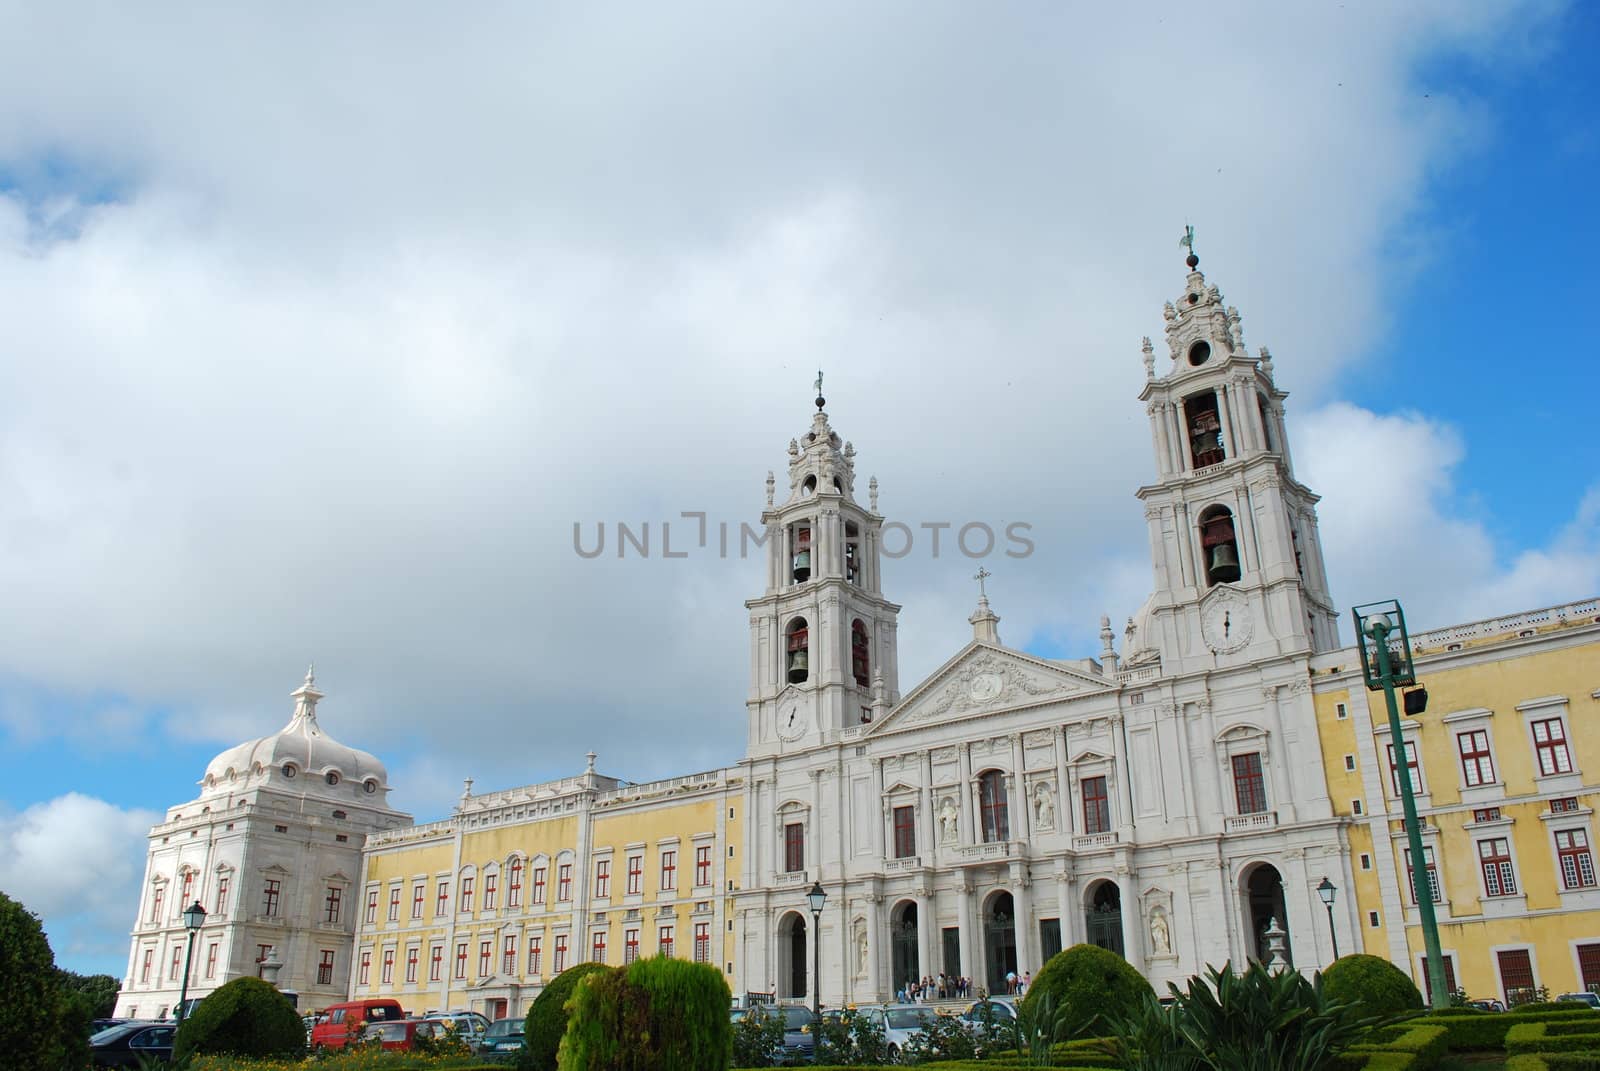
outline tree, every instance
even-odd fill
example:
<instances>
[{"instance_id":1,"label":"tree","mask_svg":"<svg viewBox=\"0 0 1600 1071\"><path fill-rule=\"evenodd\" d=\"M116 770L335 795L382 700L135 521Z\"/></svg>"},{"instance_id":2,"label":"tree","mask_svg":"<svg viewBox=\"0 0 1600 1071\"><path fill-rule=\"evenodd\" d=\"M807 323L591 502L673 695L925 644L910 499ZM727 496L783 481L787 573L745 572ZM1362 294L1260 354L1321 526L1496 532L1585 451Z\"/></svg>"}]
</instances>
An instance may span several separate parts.
<instances>
[{"instance_id":1,"label":"tree","mask_svg":"<svg viewBox=\"0 0 1600 1071\"><path fill-rule=\"evenodd\" d=\"M0 1052L10 1067L49 1069L60 1066L65 1058L62 1033L63 998L51 948L38 917L14 900L0 892Z\"/></svg>"},{"instance_id":2,"label":"tree","mask_svg":"<svg viewBox=\"0 0 1600 1071\"><path fill-rule=\"evenodd\" d=\"M570 1015L559 1051L560 1071L719 1071L728 1067L732 1055L731 994L720 972L713 966L662 956L637 961L625 969L584 977L567 1005Z\"/></svg>"},{"instance_id":3,"label":"tree","mask_svg":"<svg viewBox=\"0 0 1600 1071\"><path fill-rule=\"evenodd\" d=\"M300 1016L287 997L262 979L246 976L232 980L206 996L183 1021L178 1031L174 1054L179 1060L192 1054L217 1054L256 1057L301 1057L305 1051L305 1028Z\"/></svg>"},{"instance_id":4,"label":"tree","mask_svg":"<svg viewBox=\"0 0 1600 1071\"><path fill-rule=\"evenodd\" d=\"M582 979L590 973L612 969L601 964L589 962L575 965L560 973L543 989L530 1006L525 1021L525 1062L535 1071L555 1071L560 1043L567 1029L568 1019L567 1004Z\"/></svg>"},{"instance_id":5,"label":"tree","mask_svg":"<svg viewBox=\"0 0 1600 1071\"><path fill-rule=\"evenodd\" d=\"M120 991L120 980L106 974L84 975L68 970L59 970L59 979L63 990L79 995L86 1001L91 1019L111 1017L114 1013L116 1001Z\"/></svg>"}]
</instances>

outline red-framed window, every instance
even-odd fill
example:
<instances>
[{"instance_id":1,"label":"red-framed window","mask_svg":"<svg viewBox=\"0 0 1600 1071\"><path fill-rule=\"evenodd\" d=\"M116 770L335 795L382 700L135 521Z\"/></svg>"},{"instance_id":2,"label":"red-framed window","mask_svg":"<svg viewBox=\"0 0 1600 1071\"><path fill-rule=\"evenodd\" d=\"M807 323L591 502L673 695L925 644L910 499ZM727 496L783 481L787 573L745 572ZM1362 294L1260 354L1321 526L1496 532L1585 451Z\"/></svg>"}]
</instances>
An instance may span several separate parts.
<instances>
[{"instance_id":1,"label":"red-framed window","mask_svg":"<svg viewBox=\"0 0 1600 1071\"><path fill-rule=\"evenodd\" d=\"M513 935L505 937L502 952L502 973L508 976L515 976L516 972L517 944L517 938Z\"/></svg>"},{"instance_id":2,"label":"red-framed window","mask_svg":"<svg viewBox=\"0 0 1600 1071\"><path fill-rule=\"evenodd\" d=\"M893 848L895 858L907 858L916 855L915 820L915 807L907 805L895 807L892 812L893 834Z\"/></svg>"},{"instance_id":3,"label":"red-framed window","mask_svg":"<svg viewBox=\"0 0 1600 1071\"><path fill-rule=\"evenodd\" d=\"M1600 992L1600 943L1577 945L1576 950L1578 959L1581 984L1584 990L1590 992Z\"/></svg>"},{"instance_id":4,"label":"red-framed window","mask_svg":"<svg viewBox=\"0 0 1600 1071\"><path fill-rule=\"evenodd\" d=\"M594 897L599 898L609 898L610 870L610 859L596 860L595 871L595 886Z\"/></svg>"},{"instance_id":5,"label":"red-framed window","mask_svg":"<svg viewBox=\"0 0 1600 1071\"><path fill-rule=\"evenodd\" d=\"M553 973L560 974L566 967L568 947L568 935L561 934L555 936L553 951Z\"/></svg>"},{"instance_id":6,"label":"red-framed window","mask_svg":"<svg viewBox=\"0 0 1600 1071\"><path fill-rule=\"evenodd\" d=\"M522 893L524 865L520 858L511 860L508 887L508 908L519 908L522 904Z\"/></svg>"},{"instance_id":7,"label":"red-framed window","mask_svg":"<svg viewBox=\"0 0 1600 1071\"><path fill-rule=\"evenodd\" d=\"M182 962L182 947L173 947L172 952L169 969L169 981L177 981L181 970Z\"/></svg>"},{"instance_id":8,"label":"red-framed window","mask_svg":"<svg viewBox=\"0 0 1600 1071\"><path fill-rule=\"evenodd\" d=\"M527 968L529 976L537 976L541 973L542 963L542 936L529 937L527 964Z\"/></svg>"},{"instance_id":9,"label":"red-framed window","mask_svg":"<svg viewBox=\"0 0 1600 1071\"><path fill-rule=\"evenodd\" d=\"M1465 785L1471 787L1492 784L1496 781L1492 757L1490 752L1488 731L1484 729L1462 731L1456 735Z\"/></svg>"},{"instance_id":10,"label":"red-framed window","mask_svg":"<svg viewBox=\"0 0 1600 1071\"><path fill-rule=\"evenodd\" d=\"M281 882L277 879L267 879L264 884L264 915L268 917L276 917L279 912L281 889Z\"/></svg>"},{"instance_id":11,"label":"red-framed window","mask_svg":"<svg viewBox=\"0 0 1600 1071\"><path fill-rule=\"evenodd\" d=\"M800 823L788 823L784 829L785 859L785 872L794 873L804 870L804 825Z\"/></svg>"},{"instance_id":12,"label":"red-framed window","mask_svg":"<svg viewBox=\"0 0 1600 1071\"><path fill-rule=\"evenodd\" d=\"M153 963L154 949L145 949L141 967L141 984L148 984L150 981Z\"/></svg>"},{"instance_id":13,"label":"red-framed window","mask_svg":"<svg viewBox=\"0 0 1600 1071\"><path fill-rule=\"evenodd\" d=\"M1486 823L1500 820L1502 816L1501 811L1499 807L1475 808L1473 819L1474 823Z\"/></svg>"},{"instance_id":14,"label":"red-framed window","mask_svg":"<svg viewBox=\"0 0 1600 1071\"><path fill-rule=\"evenodd\" d=\"M1086 834L1110 833L1111 825L1109 801L1106 776L1083 778L1080 784L1083 808L1084 830Z\"/></svg>"},{"instance_id":15,"label":"red-framed window","mask_svg":"<svg viewBox=\"0 0 1600 1071\"><path fill-rule=\"evenodd\" d=\"M1491 897L1516 895L1517 890L1515 876L1507 838L1490 838L1478 841L1478 851L1486 895Z\"/></svg>"},{"instance_id":16,"label":"red-framed window","mask_svg":"<svg viewBox=\"0 0 1600 1071\"><path fill-rule=\"evenodd\" d=\"M1420 793L1424 791L1417 755L1415 740L1406 740L1404 744L1405 763L1413 792ZM1400 783L1394 743L1385 745L1391 781L1392 795L1397 798L1400 796Z\"/></svg>"},{"instance_id":17,"label":"red-framed window","mask_svg":"<svg viewBox=\"0 0 1600 1071\"><path fill-rule=\"evenodd\" d=\"M980 818L982 837L986 843L1009 840L1009 825L1008 804L1004 774L997 770L983 772L979 779Z\"/></svg>"},{"instance_id":18,"label":"red-framed window","mask_svg":"<svg viewBox=\"0 0 1600 1071\"><path fill-rule=\"evenodd\" d=\"M634 928L624 930L624 964L630 964L638 960L639 948L639 930Z\"/></svg>"},{"instance_id":19,"label":"red-framed window","mask_svg":"<svg viewBox=\"0 0 1600 1071\"><path fill-rule=\"evenodd\" d=\"M1527 949L1507 949L1497 951L1496 956L1504 993L1505 1003L1508 1008L1519 1006L1537 999L1537 983L1533 972L1530 954Z\"/></svg>"},{"instance_id":20,"label":"red-framed window","mask_svg":"<svg viewBox=\"0 0 1600 1071\"><path fill-rule=\"evenodd\" d=\"M1560 813L1575 812L1580 809L1578 797L1563 797L1549 800L1549 809L1551 813Z\"/></svg>"},{"instance_id":21,"label":"red-framed window","mask_svg":"<svg viewBox=\"0 0 1600 1071\"><path fill-rule=\"evenodd\" d=\"M392 984L395 953L394 949L385 949L383 953L381 975L381 982L384 984Z\"/></svg>"},{"instance_id":22,"label":"red-framed window","mask_svg":"<svg viewBox=\"0 0 1600 1071\"><path fill-rule=\"evenodd\" d=\"M667 925L658 927L658 954L669 957L673 955L674 937L674 926Z\"/></svg>"},{"instance_id":23,"label":"red-framed window","mask_svg":"<svg viewBox=\"0 0 1600 1071\"><path fill-rule=\"evenodd\" d=\"M335 886L329 886L325 901L325 921L329 924L338 924L340 919L342 900L342 888Z\"/></svg>"},{"instance_id":24,"label":"red-framed window","mask_svg":"<svg viewBox=\"0 0 1600 1071\"><path fill-rule=\"evenodd\" d=\"M1596 886L1596 874L1585 828L1555 831L1559 866L1562 876L1563 887L1569 890Z\"/></svg>"},{"instance_id":25,"label":"red-framed window","mask_svg":"<svg viewBox=\"0 0 1600 1071\"><path fill-rule=\"evenodd\" d=\"M557 900L563 902L571 900L572 864L559 864L558 869L558 891Z\"/></svg>"},{"instance_id":26,"label":"red-framed window","mask_svg":"<svg viewBox=\"0 0 1600 1071\"><path fill-rule=\"evenodd\" d=\"M387 919L391 922L397 921L399 917L401 898L401 887L397 885L391 888L389 898Z\"/></svg>"},{"instance_id":27,"label":"red-framed window","mask_svg":"<svg viewBox=\"0 0 1600 1071\"><path fill-rule=\"evenodd\" d=\"M443 945L433 944L430 950L430 958L429 981L441 981L442 973Z\"/></svg>"},{"instance_id":28,"label":"red-framed window","mask_svg":"<svg viewBox=\"0 0 1600 1071\"><path fill-rule=\"evenodd\" d=\"M1252 752L1233 756L1231 760L1237 809L1237 813L1241 815L1266 813L1267 804L1260 752Z\"/></svg>"},{"instance_id":29,"label":"red-framed window","mask_svg":"<svg viewBox=\"0 0 1600 1071\"><path fill-rule=\"evenodd\" d=\"M676 849L665 849L660 852L660 868L661 872L660 891L676 891Z\"/></svg>"},{"instance_id":30,"label":"red-framed window","mask_svg":"<svg viewBox=\"0 0 1600 1071\"><path fill-rule=\"evenodd\" d=\"M626 892L630 895L639 895L642 891L642 872L643 854L631 854L627 858Z\"/></svg>"},{"instance_id":31,"label":"red-framed window","mask_svg":"<svg viewBox=\"0 0 1600 1071\"><path fill-rule=\"evenodd\" d=\"M165 885L156 885L153 891L149 919L151 923L161 921L164 902Z\"/></svg>"},{"instance_id":32,"label":"red-framed window","mask_svg":"<svg viewBox=\"0 0 1600 1071\"><path fill-rule=\"evenodd\" d=\"M219 916L225 914L227 906L227 898L231 879L226 874L218 877L216 903L216 912Z\"/></svg>"},{"instance_id":33,"label":"red-framed window","mask_svg":"<svg viewBox=\"0 0 1600 1071\"><path fill-rule=\"evenodd\" d=\"M194 882L194 872L190 870L185 870L182 876L182 889L180 897L180 909L185 909L193 902L192 893Z\"/></svg>"},{"instance_id":34,"label":"red-framed window","mask_svg":"<svg viewBox=\"0 0 1600 1071\"><path fill-rule=\"evenodd\" d=\"M1454 993L1457 989L1453 958L1451 954L1446 953L1441 956L1443 966L1447 993ZM1419 969L1424 982L1426 998L1431 1004L1432 998L1432 982L1430 973L1426 966L1426 956L1419 957Z\"/></svg>"},{"instance_id":35,"label":"red-framed window","mask_svg":"<svg viewBox=\"0 0 1600 1071\"><path fill-rule=\"evenodd\" d=\"M695 923L693 933L693 961L699 963L709 963L710 943L709 923Z\"/></svg>"},{"instance_id":36,"label":"red-framed window","mask_svg":"<svg viewBox=\"0 0 1600 1071\"><path fill-rule=\"evenodd\" d=\"M533 869L532 892L532 899L534 904L544 906L546 897L546 867L537 867Z\"/></svg>"},{"instance_id":37,"label":"red-framed window","mask_svg":"<svg viewBox=\"0 0 1600 1071\"><path fill-rule=\"evenodd\" d=\"M468 947L467 942L458 942L456 947L455 978L462 981L467 977Z\"/></svg>"},{"instance_id":38,"label":"red-framed window","mask_svg":"<svg viewBox=\"0 0 1600 1071\"><path fill-rule=\"evenodd\" d=\"M480 941L478 977L486 977L491 974L492 952L492 940L487 940Z\"/></svg>"},{"instance_id":39,"label":"red-framed window","mask_svg":"<svg viewBox=\"0 0 1600 1071\"><path fill-rule=\"evenodd\" d=\"M460 890L458 896L458 910L462 913L470 913L473 909L473 904L475 880L474 876L464 875L460 878Z\"/></svg>"},{"instance_id":40,"label":"red-framed window","mask_svg":"<svg viewBox=\"0 0 1600 1071\"><path fill-rule=\"evenodd\" d=\"M592 932L591 955L591 961L602 964L606 962L607 932L602 930Z\"/></svg>"},{"instance_id":41,"label":"red-framed window","mask_svg":"<svg viewBox=\"0 0 1600 1071\"><path fill-rule=\"evenodd\" d=\"M411 918L415 920L423 917L426 894L426 887L424 882L418 882L413 885L412 909Z\"/></svg>"},{"instance_id":42,"label":"red-framed window","mask_svg":"<svg viewBox=\"0 0 1600 1071\"><path fill-rule=\"evenodd\" d=\"M436 917L441 917L448 914L449 894L449 880L441 879L437 882L436 897Z\"/></svg>"},{"instance_id":43,"label":"red-framed window","mask_svg":"<svg viewBox=\"0 0 1600 1071\"><path fill-rule=\"evenodd\" d=\"M497 907L498 893L498 875L494 871L484 874L483 905L484 910L493 910Z\"/></svg>"},{"instance_id":44,"label":"red-framed window","mask_svg":"<svg viewBox=\"0 0 1600 1071\"><path fill-rule=\"evenodd\" d=\"M867 628L860 619L853 620L851 631L852 651L852 671L855 682L860 688L868 688L870 684L870 642Z\"/></svg>"},{"instance_id":45,"label":"red-framed window","mask_svg":"<svg viewBox=\"0 0 1600 1071\"><path fill-rule=\"evenodd\" d=\"M407 949L405 979L407 983L415 983L418 979L418 973L420 950L414 946Z\"/></svg>"},{"instance_id":46,"label":"red-framed window","mask_svg":"<svg viewBox=\"0 0 1600 1071\"><path fill-rule=\"evenodd\" d=\"M205 978L214 978L219 952L219 943L213 942L208 945L205 972Z\"/></svg>"},{"instance_id":47,"label":"red-framed window","mask_svg":"<svg viewBox=\"0 0 1600 1071\"><path fill-rule=\"evenodd\" d=\"M1432 901L1436 903L1443 902L1433 850L1432 846L1423 846L1423 857L1426 879ZM1406 882L1414 903L1418 902L1416 896L1416 885L1413 862L1410 849L1406 847L1405 852L1406 869L1407 873Z\"/></svg>"},{"instance_id":48,"label":"red-framed window","mask_svg":"<svg viewBox=\"0 0 1600 1071\"><path fill-rule=\"evenodd\" d=\"M701 846L696 848L695 870L695 887L710 886L712 879L712 863L711 856L712 848L708 846Z\"/></svg>"},{"instance_id":49,"label":"red-framed window","mask_svg":"<svg viewBox=\"0 0 1600 1071\"><path fill-rule=\"evenodd\" d=\"M1531 722L1531 728L1535 746L1536 762L1539 775L1546 776L1571 772L1572 766L1562 718L1552 718Z\"/></svg>"},{"instance_id":50,"label":"red-framed window","mask_svg":"<svg viewBox=\"0 0 1600 1071\"><path fill-rule=\"evenodd\" d=\"M367 924L375 924L379 894L375 889L368 892L364 919Z\"/></svg>"},{"instance_id":51,"label":"red-framed window","mask_svg":"<svg viewBox=\"0 0 1600 1071\"><path fill-rule=\"evenodd\" d=\"M360 954L358 970L358 984L363 986L370 985L371 951L364 951Z\"/></svg>"}]
</instances>

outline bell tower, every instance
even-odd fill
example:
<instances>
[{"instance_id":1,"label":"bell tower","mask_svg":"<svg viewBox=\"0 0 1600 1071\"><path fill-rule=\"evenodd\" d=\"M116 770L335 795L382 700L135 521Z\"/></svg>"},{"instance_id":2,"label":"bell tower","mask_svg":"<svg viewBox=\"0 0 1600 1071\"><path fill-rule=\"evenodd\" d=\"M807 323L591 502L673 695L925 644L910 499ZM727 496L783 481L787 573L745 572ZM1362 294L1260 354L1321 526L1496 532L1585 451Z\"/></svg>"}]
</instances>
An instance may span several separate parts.
<instances>
[{"instance_id":1,"label":"bell tower","mask_svg":"<svg viewBox=\"0 0 1600 1071\"><path fill-rule=\"evenodd\" d=\"M1160 375L1151 339L1142 340L1146 379L1140 399L1147 403L1158 479L1137 492L1146 508L1154 566L1154 592L1144 614L1141 647L1161 653L1167 672L1235 664L1280 654L1323 651L1337 648L1337 613L1329 593L1315 511L1318 496L1295 479L1284 423L1284 392L1275 387L1272 357L1264 346L1254 358L1246 350L1239 313L1200 272L1191 229L1185 235L1187 274L1182 294L1164 308L1168 360Z\"/></svg>"},{"instance_id":2,"label":"bell tower","mask_svg":"<svg viewBox=\"0 0 1600 1071\"><path fill-rule=\"evenodd\" d=\"M881 591L881 516L877 513L878 481L872 479L866 509L855 498L855 451L829 425L819 376L811 429L788 446L788 492L779 502L774 474L767 474L765 511L766 587L762 595L747 601L751 632L751 685L748 699L750 755L798 750L835 739L839 731L880 718L898 698L896 639L898 606L885 600Z\"/></svg>"}]
</instances>

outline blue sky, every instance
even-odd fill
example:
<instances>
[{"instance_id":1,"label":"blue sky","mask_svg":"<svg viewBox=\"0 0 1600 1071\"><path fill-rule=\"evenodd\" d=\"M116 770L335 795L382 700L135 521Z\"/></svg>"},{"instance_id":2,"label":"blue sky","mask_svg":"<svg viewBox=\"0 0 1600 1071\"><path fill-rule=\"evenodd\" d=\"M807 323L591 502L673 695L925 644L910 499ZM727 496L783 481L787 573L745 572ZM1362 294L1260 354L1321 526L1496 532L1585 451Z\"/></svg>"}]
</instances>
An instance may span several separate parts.
<instances>
[{"instance_id":1,"label":"blue sky","mask_svg":"<svg viewBox=\"0 0 1600 1071\"><path fill-rule=\"evenodd\" d=\"M695 509L735 523L758 514L763 477L806 426L814 368L827 368L830 412L896 519L1033 523L1039 550L1029 561L988 563L1003 638L1047 655L1096 653L1098 618L1133 615L1150 584L1134 487L1150 473L1138 345L1183 283L1179 234L1193 222L1204 271L1241 310L1251 346L1270 345L1289 403L1298 475L1317 491L1335 595L1346 604L1397 594L1421 627L1592 596L1600 586L1600 458L1590 430L1598 377L1587 351L1600 217L1591 189L1600 154L1600 14L1593 5L1507 4L1258 8L1191 24L1156 13L1079 14L1018 4L979 17L961 5L727 12L696 6L622 36L586 8L486 9L471 20L403 7L380 43L357 18L210 12L166 34L117 12L92 20L21 7L0 57L0 371L0 576L11 610L0 634L0 887L41 911L65 966L121 974L148 821L189 796L212 754L287 721L290 693L315 658L328 731L387 760L396 803L427 819L445 812L466 775L489 787L572 773L592 746L608 773L640 780L732 761L742 749L745 611L762 566L750 561L578 561L569 550L573 522L657 520ZM918 552L885 570L901 615L902 691L965 642L975 562ZM1382 554L1362 542L1376 524L1396 533Z\"/></svg>"}]
</instances>

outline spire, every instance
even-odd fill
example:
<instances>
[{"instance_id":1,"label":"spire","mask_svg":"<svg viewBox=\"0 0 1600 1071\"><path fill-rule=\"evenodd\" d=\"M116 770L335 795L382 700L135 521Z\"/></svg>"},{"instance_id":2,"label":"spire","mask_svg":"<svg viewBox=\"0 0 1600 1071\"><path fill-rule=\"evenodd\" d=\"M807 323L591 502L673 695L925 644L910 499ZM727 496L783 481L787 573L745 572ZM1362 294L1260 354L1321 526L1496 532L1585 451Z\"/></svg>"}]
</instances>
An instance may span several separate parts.
<instances>
[{"instance_id":1,"label":"spire","mask_svg":"<svg viewBox=\"0 0 1600 1071\"><path fill-rule=\"evenodd\" d=\"M968 622L973 625L975 641L997 646L1001 645L997 628L999 617L992 610L986 595L985 580L993 575L981 566L973 578L979 582L980 592L977 609Z\"/></svg>"},{"instance_id":2,"label":"spire","mask_svg":"<svg viewBox=\"0 0 1600 1071\"><path fill-rule=\"evenodd\" d=\"M1104 673L1108 676L1114 675L1118 667L1118 656L1114 646L1114 633L1111 627L1109 615L1102 615L1100 619L1100 630L1099 634L1102 641L1102 649L1100 659Z\"/></svg>"},{"instance_id":3,"label":"spire","mask_svg":"<svg viewBox=\"0 0 1600 1071\"><path fill-rule=\"evenodd\" d=\"M296 700L293 722L307 722L311 727L316 727L316 704L325 695L315 687L314 663L308 669L303 684L290 695Z\"/></svg>"}]
</instances>

